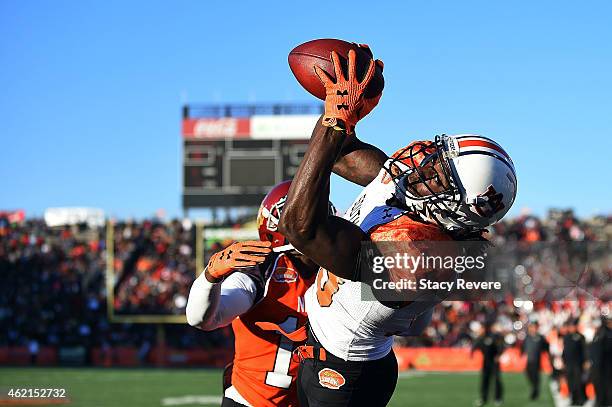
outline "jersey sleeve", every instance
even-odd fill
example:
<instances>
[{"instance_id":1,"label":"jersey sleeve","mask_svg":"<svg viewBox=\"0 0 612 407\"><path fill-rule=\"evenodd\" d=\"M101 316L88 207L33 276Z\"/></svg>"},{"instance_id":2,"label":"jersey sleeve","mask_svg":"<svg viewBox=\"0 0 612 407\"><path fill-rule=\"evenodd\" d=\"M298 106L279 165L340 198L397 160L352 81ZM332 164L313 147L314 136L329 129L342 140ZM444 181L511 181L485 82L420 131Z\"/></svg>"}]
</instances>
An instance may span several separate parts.
<instances>
[{"instance_id":1,"label":"jersey sleeve","mask_svg":"<svg viewBox=\"0 0 612 407\"><path fill-rule=\"evenodd\" d=\"M418 316L416 316L409 328L404 332L399 335L401 336L420 336L431 321L433 314L433 309L434 305L432 303L431 307Z\"/></svg>"},{"instance_id":2,"label":"jersey sleeve","mask_svg":"<svg viewBox=\"0 0 612 407\"><path fill-rule=\"evenodd\" d=\"M233 319L249 310L255 303L260 294L261 289L251 275L240 272L234 272L220 283L212 283L207 280L204 271L194 282L190 291L186 311L188 323L201 329L209 331L228 325Z\"/></svg>"}]
</instances>

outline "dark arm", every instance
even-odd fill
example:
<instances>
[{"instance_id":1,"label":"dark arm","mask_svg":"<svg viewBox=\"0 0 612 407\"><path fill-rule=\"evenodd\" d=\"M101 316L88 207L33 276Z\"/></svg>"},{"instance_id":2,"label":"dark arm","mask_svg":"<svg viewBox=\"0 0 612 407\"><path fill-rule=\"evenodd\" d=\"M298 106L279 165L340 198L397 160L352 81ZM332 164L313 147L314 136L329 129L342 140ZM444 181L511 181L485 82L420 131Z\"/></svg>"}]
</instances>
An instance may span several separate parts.
<instances>
[{"instance_id":1,"label":"dark arm","mask_svg":"<svg viewBox=\"0 0 612 407\"><path fill-rule=\"evenodd\" d=\"M496 339L497 341L497 353L494 359L497 363L499 360L499 359L505 350L506 346L505 347L505 343L502 337L498 335Z\"/></svg>"},{"instance_id":2,"label":"dark arm","mask_svg":"<svg viewBox=\"0 0 612 407\"><path fill-rule=\"evenodd\" d=\"M384 163L388 158L386 154L376 147L360 140L354 137L346 137L343 147L333 167L333 172L351 182L364 186L368 185L379 173Z\"/></svg>"},{"instance_id":3,"label":"dark arm","mask_svg":"<svg viewBox=\"0 0 612 407\"><path fill-rule=\"evenodd\" d=\"M279 229L294 247L322 267L342 278L355 279L355 268L361 245L361 241L367 238L360 228L344 219L328 215L329 185L332 169L347 136L344 131L322 126L320 119L313 131L309 146L295 176L290 188L280 221Z\"/></svg>"},{"instance_id":4,"label":"dark arm","mask_svg":"<svg viewBox=\"0 0 612 407\"><path fill-rule=\"evenodd\" d=\"M564 337L563 338L563 347L562 354L561 356L564 363L565 364L567 360L568 355L567 354L567 348L566 344L567 342L566 338L568 334L566 333Z\"/></svg>"},{"instance_id":5,"label":"dark arm","mask_svg":"<svg viewBox=\"0 0 612 407\"><path fill-rule=\"evenodd\" d=\"M475 352L475 351L480 350L480 338L477 338L473 343L471 347L470 356L472 358Z\"/></svg>"},{"instance_id":6,"label":"dark arm","mask_svg":"<svg viewBox=\"0 0 612 407\"><path fill-rule=\"evenodd\" d=\"M588 346L587 348L586 340L584 336L581 336L581 340L582 356L582 364L584 365L589 359Z\"/></svg>"},{"instance_id":7,"label":"dark arm","mask_svg":"<svg viewBox=\"0 0 612 407\"><path fill-rule=\"evenodd\" d=\"M554 371L553 355L551 354L550 350L550 346L549 342L545 339L544 340L544 350L548 358L548 361L550 365L552 371Z\"/></svg>"}]
</instances>

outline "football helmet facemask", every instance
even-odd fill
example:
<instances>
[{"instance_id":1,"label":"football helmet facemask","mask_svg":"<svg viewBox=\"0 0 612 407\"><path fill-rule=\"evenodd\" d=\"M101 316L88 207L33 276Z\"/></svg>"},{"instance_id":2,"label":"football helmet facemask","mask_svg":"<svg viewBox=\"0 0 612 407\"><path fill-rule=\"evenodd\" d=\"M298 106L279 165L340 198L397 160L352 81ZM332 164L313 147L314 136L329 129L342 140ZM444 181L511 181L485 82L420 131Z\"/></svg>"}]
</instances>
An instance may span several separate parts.
<instances>
[{"instance_id":1,"label":"football helmet facemask","mask_svg":"<svg viewBox=\"0 0 612 407\"><path fill-rule=\"evenodd\" d=\"M463 229L467 231L481 230L499 221L508 211L515 200L517 189L516 172L511 158L499 144L492 140L482 136L470 134L436 136L434 141L417 141L398 151L385 163L385 169L395 185L395 197L401 204L424 220L437 223L447 230Z\"/></svg>"}]
</instances>

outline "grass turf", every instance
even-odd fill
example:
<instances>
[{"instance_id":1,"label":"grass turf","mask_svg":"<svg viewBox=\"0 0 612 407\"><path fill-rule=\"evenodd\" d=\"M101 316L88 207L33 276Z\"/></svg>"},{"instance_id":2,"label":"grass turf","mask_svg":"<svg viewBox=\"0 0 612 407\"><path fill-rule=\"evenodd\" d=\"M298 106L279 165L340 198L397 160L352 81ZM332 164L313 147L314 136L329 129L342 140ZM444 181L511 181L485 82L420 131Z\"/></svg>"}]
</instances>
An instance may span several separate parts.
<instances>
[{"instance_id":1,"label":"grass turf","mask_svg":"<svg viewBox=\"0 0 612 407\"><path fill-rule=\"evenodd\" d=\"M4 393L0 399L6 400L6 393L9 388L65 388L67 396L71 398L70 406L99 407L131 406L129 407L174 405L189 406L216 406L220 405L212 398L220 396L221 378L221 371L217 370L191 369L107 369L65 368L0 368L0 388ZM394 396L389 406L395 407L414 406L440 407L455 406L471 406L477 396L479 378L476 373L435 373L410 372L401 374ZM504 374L505 400L504 407L528 407L553 406L553 402L547 386L547 380L543 380L541 401L528 403L526 378L521 374ZM200 398L198 402L191 402L184 396L211 396L211 402L204 404L207 398Z\"/></svg>"}]
</instances>

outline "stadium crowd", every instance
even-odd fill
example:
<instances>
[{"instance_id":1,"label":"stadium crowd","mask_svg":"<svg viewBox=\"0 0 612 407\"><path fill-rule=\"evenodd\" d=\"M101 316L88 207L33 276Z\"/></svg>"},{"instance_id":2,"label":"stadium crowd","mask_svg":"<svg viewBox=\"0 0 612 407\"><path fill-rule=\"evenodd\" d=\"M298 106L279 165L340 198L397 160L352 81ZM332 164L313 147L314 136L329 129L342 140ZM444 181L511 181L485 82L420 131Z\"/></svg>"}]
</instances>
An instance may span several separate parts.
<instances>
[{"instance_id":1,"label":"stadium crowd","mask_svg":"<svg viewBox=\"0 0 612 407\"><path fill-rule=\"evenodd\" d=\"M150 346L156 341L154 325L110 322L107 311L107 297L105 274L107 254L106 229L78 225L50 228L40 219L30 219L14 222L0 214L0 271L4 281L0 288L0 328L4 334L0 336L0 346L67 346L75 344L104 347L117 345ZM128 221L114 223L114 302L112 306L116 314L183 314L190 283L195 273L195 227L189 220L164 222L157 220L146 220L138 222ZM477 335L483 324L493 321L509 346L518 345L524 339L527 322L538 319L542 334L559 333L565 321L579 318L581 330L589 340L593 336L602 313L609 315L609 303L591 298L586 294L575 292L566 301L523 301L511 298L500 302L445 302L436 307L432 323L420 338L398 338L398 344L425 346L468 346ZM586 220L578 220L571 211L552 211L543 219L527 215L497 224L489 237L494 245L503 245L513 242L611 241L612 229L609 217L597 217ZM233 336L228 328L209 333L202 333L186 325L171 325L166 329L168 345L183 349L231 346ZM600 290L595 294L610 296L610 262L605 260L591 277L590 284ZM213 243L210 253L221 248L229 241ZM536 262L530 266L546 269Z\"/></svg>"},{"instance_id":2,"label":"stadium crowd","mask_svg":"<svg viewBox=\"0 0 612 407\"><path fill-rule=\"evenodd\" d=\"M60 346L111 347L117 345L147 348L157 340L153 325L125 323L110 323L107 310L107 293L105 281L106 259L106 228L90 228L84 225L56 228L47 227L42 219L29 219L19 223L10 223L4 216L0 221L0 273L5 281L0 287L0 328L4 334L0 336L0 346ZM165 314L183 314L187 293L195 271L193 255L194 229L189 222L172 221L168 223L147 220L142 222L123 222L115 224L115 280L113 286L115 297L115 314L142 314L150 312ZM225 346L230 340L228 329L200 336L195 330L179 325L166 328L168 345L180 348Z\"/></svg>"},{"instance_id":3,"label":"stadium crowd","mask_svg":"<svg viewBox=\"0 0 612 407\"><path fill-rule=\"evenodd\" d=\"M189 221L180 222L175 220L167 224L156 223L148 220L139 223L116 223L114 233L114 269L117 279L115 283L114 306L117 312L127 314L173 314L183 313L187 299L189 286L195 273L195 261L194 252L195 230Z\"/></svg>"},{"instance_id":4,"label":"stadium crowd","mask_svg":"<svg viewBox=\"0 0 612 407\"><path fill-rule=\"evenodd\" d=\"M504 301L463 302L455 301L444 302L435 309L432 322L420 338L398 338L399 342L406 345L435 346L468 346L486 323L495 322L495 329L504 336L508 347L520 343L525 337L527 324L532 321L538 321L540 332L545 335L557 335L566 321L579 319L581 329L588 340L592 338L600 322L600 316L609 316L612 291L612 265L609 258L609 245L612 235L612 225L609 218L599 217L580 221L569 211L551 211L546 219L526 215L496 224L488 237L496 247L527 243L539 246L539 251L546 254L562 252L571 248L580 253L589 253L589 266L585 275L575 276L569 266L563 274L556 256L534 256L532 252L524 256L523 261L514 271L518 277L537 276L537 279L527 278L531 286L524 291L529 299L508 298ZM538 295L530 290L549 288L565 283L579 280L577 287L569 284L551 293L549 289L546 295Z\"/></svg>"}]
</instances>

